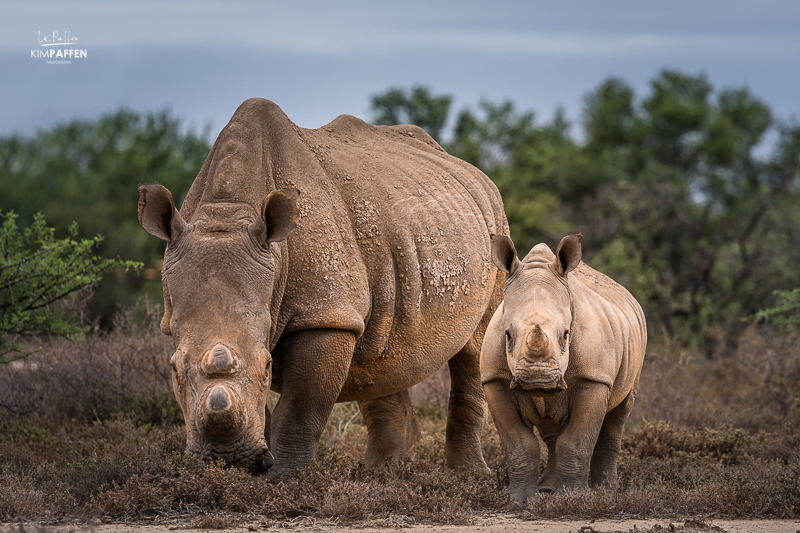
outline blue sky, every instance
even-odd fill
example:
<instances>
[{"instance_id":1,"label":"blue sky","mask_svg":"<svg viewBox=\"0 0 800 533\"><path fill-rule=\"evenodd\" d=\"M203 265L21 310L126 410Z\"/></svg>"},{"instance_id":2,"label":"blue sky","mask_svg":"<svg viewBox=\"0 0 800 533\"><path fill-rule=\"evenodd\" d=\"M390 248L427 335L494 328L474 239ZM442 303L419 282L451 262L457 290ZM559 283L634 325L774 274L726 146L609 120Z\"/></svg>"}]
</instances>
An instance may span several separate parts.
<instances>
[{"instance_id":1,"label":"blue sky","mask_svg":"<svg viewBox=\"0 0 800 533\"><path fill-rule=\"evenodd\" d=\"M622 77L643 96L651 79L664 67L692 74L705 73L716 88L747 86L783 119L800 116L800 2L795 0L589 1L534 1L410 0L402 2L354 1L92 1L28 1L0 4L0 135L27 134L71 118L92 118L123 106L139 110L171 109L191 129L208 128L214 138L243 100L256 96L273 100L301 127L320 127L344 112L369 120L369 97L390 87L428 86L436 93L454 96L454 110L475 106L482 98L497 102L510 98L520 110L534 110L539 121L549 120L557 106L563 106L572 120L579 121L584 95L609 76ZM71 48L87 49L87 57L65 65L49 65L29 53L39 48L39 37L56 31L79 39Z\"/></svg>"}]
</instances>

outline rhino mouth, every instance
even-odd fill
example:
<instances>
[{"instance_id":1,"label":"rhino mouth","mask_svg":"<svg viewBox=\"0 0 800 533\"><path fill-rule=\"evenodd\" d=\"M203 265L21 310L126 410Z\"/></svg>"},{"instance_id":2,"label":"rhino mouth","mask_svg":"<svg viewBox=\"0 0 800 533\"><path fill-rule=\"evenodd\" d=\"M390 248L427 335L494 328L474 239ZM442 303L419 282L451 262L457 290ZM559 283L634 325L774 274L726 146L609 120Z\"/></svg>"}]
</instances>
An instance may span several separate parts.
<instances>
[{"instance_id":1,"label":"rhino mouth","mask_svg":"<svg viewBox=\"0 0 800 533\"><path fill-rule=\"evenodd\" d=\"M546 369L540 369L532 368L518 371L514 373L512 380L510 384L510 389L521 392L528 395L542 397L555 395L567 390L567 385L562 373L557 369L553 369L548 365Z\"/></svg>"},{"instance_id":2,"label":"rhino mouth","mask_svg":"<svg viewBox=\"0 0 800 533\"><path fill-rule=\"evenodd\" d=\"M203 445L197 442L187 443L186 452L208 462L223 460L225 467L235 467L249 472L254 475L266 473L274 463L274 459L263 438L254 442L237 442L230 445L207 444Z\"/></svg>"}]
</instances>

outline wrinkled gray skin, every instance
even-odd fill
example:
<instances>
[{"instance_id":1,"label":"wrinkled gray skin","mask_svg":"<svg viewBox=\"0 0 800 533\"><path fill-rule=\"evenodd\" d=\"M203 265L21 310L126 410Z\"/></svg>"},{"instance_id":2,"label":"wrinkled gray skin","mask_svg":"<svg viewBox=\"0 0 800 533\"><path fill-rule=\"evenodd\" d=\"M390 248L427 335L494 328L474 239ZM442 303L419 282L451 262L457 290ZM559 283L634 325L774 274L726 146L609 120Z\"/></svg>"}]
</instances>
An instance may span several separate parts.
<instances>
[{"instance_id":1,"label":"wrinkled gray skin","mask_svg":"<svg viewBox=\"0 0 800 533\"><path fill-rule=\"evenodd\" d=\"M616 484L616 466L624 426L633 406L646 347L646 328L644 315L637 301L622 286L581 262L581 235L571 235L562 239L555 254L544 244L537 244L520 263L510 237L492 235L492 260L499 268L508 273L504 300L495 313L486 332L481 352L481 373L488 404L501 439L509 468L509 495L519 503L531 498L538 492L553 492ZM548 448L548 462L544 474L540 477L540 444L533 431L535 426Z\"/></svg>"},{"instance_id":2,"label":"wrinkled gray skin","mask_svg":"<svg viewBox=\"0 0 800 533\"><path fill-rule=\"evenodd\" d=\"M185 415L188 451L203 457L220 458L233 465L279 476L301 468L315 457L320 435L335 402L357 400L368 429L367 464L373 466L403 455L421 433L407 390L449 362L452 380L446 439L447 464L486 470L479 441L485 413L479 366L480 348L486 326L500 301L505 277L490 262L490 233L508 233L499 192L484 174L446 153L423 130L412 126L376 127L346 115L318 130L298 129L273 102L254 98L243 103L218 138L178 212L170 192L158 184L140 186L139 219L146 231L168 242L163 271L165 309L161 330L174 338L173 373L175 395ZM265 405L269 388L282 394L271 416Z\"/></svg>"}]
</instances>

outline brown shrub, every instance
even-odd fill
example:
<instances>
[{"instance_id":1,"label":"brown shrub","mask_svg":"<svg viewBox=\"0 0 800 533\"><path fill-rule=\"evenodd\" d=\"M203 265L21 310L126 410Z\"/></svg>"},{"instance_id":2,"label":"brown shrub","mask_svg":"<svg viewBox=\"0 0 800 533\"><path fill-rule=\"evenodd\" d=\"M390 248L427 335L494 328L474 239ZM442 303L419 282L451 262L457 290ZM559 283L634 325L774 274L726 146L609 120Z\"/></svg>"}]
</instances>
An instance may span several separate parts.
<instances>
[{"instance_id":1,"label":"brown shrub","mask_svg":"<svg viewBox=\"0 0 800 533\"><path fill-rule=\"evenodd\" d=\"M312 519L315 524L367 522L396 527L419 522L469 523L486 512L508 512L510 503L503 494L508 482L504 453L495 427L489 417L482 437L483 453L493 475L486 477L463 471L453 472L444 466L444 436L450 378L446 366L410 392L421 417L423 435L404 461L366 472L361 460L366 444L366 428L354 402L337 404L324 431L317 461L302 473L276 482L183 455L185 432L171 389L168 360L171 342L156 329L160 313L154 308L125 315L113 333L98 334L82 345L53 341L19 367L0 367L0 403L6 408L0 416L0 521L111 517L118 520L184 520L183 525L213 529L261 520L262 524ZM746 333L737 351L712 361L656 344L651 345L619 464L619 484L615 489L558 495L539 495L517 514L524 518L651 516L677 519L694 516L800 517L800 436L797 430L797 346L753 328Z\"/></svg>"},{"instance_id":2,"label":"brown shrub","mask_svg":"<svg viewBox=\"0 0 800 533\"><path fill-rule=\"evenodd\" d=\"M676 349L668 344L650 343L645 361L636 401L629 424L638 427L646 421L668 420L677 426L714 428L739 427L751 433L762 431L772 432L786 424L800 426L800 345L796 335L779 335L770 327L750 325L741 336L735 350L720 353L713 359L707 359L699 353Z\"/></svg>"},{"instance_id":3,"label":"brown shrub","mask_svg":"<svg viewBox=\"0 0 800 533\"><path fill-rule=\"evenodd\" d=\"M82 421L105 420L121 415L146 423L175 423L183 419L172 392L171 372L168 362L172 349L172 341L157 329L162 314L159 306L150 305L146 300L135 309L123 310L118 314L111 332L98 331L83 342L77 343L62 339L45 340L41 350L13 363L0 366L0 412L13 419L35 416L56 420L75 419Z\"/></svg>"}]
</instances>

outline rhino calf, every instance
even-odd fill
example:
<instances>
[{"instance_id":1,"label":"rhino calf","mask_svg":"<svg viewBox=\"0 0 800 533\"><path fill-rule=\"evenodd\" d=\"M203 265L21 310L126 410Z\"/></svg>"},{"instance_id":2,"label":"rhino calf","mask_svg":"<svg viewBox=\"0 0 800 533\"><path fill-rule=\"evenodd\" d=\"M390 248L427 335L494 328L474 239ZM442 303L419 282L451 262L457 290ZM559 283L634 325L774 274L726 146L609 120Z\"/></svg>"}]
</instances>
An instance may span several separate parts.
<instances>
[{"instance_id":1,"label":"rhino calf","mask_svg":"<svg viewBox=\"0 0 800 533\"><path fill-rule=\"evenodd\" d=\"M481 355L481 377L489 407L501 439L509 469L509 495L518 502L524 502L538 492L562 491L614 484L623 428L633 406L646 348L646 329L644 315L639 304L625 288L581 262L581 234L564 236L554 254L546 244L537 244L521 262L509 236L492 235L492 260L499 269L507 273L504 301L496 310L485 334ZM537 428L548 449L547 469L540 478L540 446L532 427Z\"/></svg>"}]
</instances>

